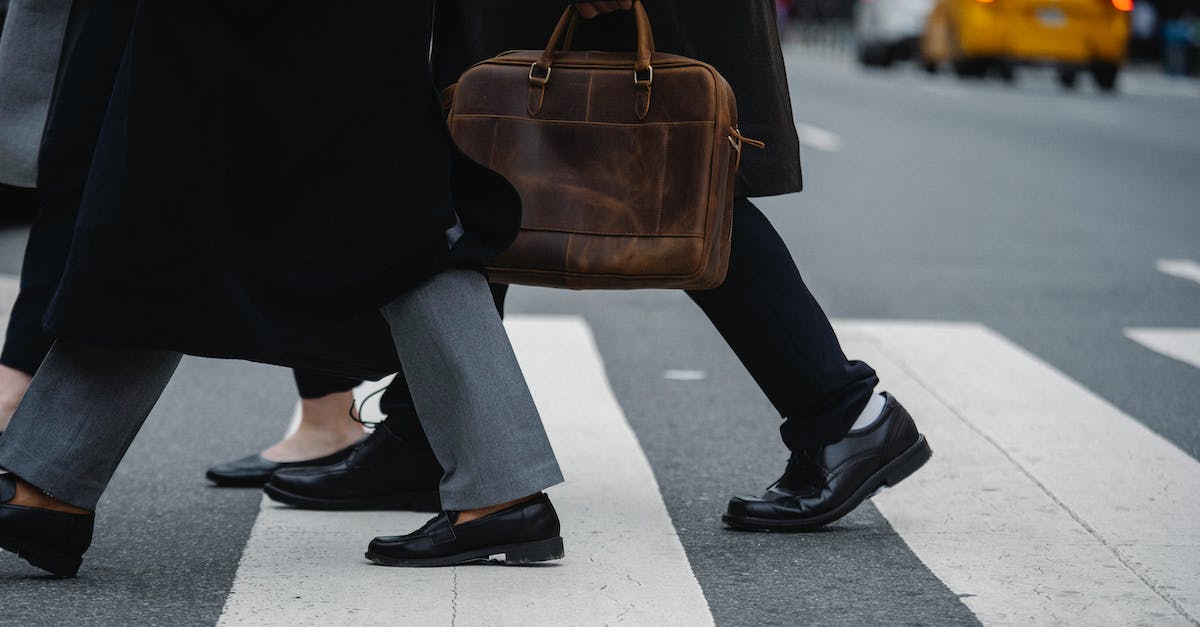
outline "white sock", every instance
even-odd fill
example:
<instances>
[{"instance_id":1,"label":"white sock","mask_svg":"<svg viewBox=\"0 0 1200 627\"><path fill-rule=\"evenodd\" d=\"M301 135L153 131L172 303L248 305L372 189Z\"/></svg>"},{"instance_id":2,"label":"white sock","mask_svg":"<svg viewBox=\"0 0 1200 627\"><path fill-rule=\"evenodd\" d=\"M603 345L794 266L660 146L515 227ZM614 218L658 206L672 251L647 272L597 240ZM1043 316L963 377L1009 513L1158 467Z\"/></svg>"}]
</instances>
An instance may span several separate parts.
<instances>
[{"instance_id":1,"label":"white sock","mask_svg":"<svg viewBox=\"0 0 1200 627\"><path fill-rule=\"evenodd\" d=\"M850 431L856 431L868 428L876 422L881 416L886 403L885 397L879 393L874 393L862 412L853 425Z\"/></svg>"}]
</instances>

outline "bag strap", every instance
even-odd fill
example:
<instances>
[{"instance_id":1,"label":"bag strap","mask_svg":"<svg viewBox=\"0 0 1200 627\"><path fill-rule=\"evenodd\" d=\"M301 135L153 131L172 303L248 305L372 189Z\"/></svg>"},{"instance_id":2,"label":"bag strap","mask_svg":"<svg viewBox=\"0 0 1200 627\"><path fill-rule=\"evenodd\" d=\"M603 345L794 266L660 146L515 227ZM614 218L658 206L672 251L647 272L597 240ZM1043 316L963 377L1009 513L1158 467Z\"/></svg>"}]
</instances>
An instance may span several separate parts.
<instances>
[{"instance_id":1,"label":"bag strap","mask_svg":"<svg viewBox=\"0 0 1200 627\"><path fill-rule=\"evenodd\" d=\"M545 89L550 80L555 57L560 48L564 51L570 50L579 18L578 9L572 4L567 7L557 24L541 57L530 66L529 78L531 88L529 112L533 116L539 112L544 101ZM635 106L639 119L644 119L648 113L653 75L652 59L655 51L655 44L650 21L641 0L634 0L632 9L634 14L637 31L636 53L633 68L633 80L638 89L637 101Z\"/></svg>"}]
</instances>

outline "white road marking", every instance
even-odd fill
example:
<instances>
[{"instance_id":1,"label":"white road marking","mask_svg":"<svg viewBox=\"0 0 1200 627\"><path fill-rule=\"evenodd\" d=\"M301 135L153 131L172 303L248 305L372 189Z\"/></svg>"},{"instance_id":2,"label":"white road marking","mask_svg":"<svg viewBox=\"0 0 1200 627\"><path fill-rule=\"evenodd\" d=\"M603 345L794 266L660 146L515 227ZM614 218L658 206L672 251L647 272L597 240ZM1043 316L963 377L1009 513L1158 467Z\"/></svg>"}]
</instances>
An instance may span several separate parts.
<instances>
[{"instance_id":1,"label":"white road marking","mask_svg":"<svg viewBox=\"0 0 1200 627\"><path fill-rule=\"evenodd\" d=\"M1198 368L1200 368L1200 329L1192 328L1130 328L1123 331L1126 336L1149 349Z\"/></svg>"},{"instance_id":2,"label":"white road marking","mask_svg":"<svg viewBox=\"0 0 1200 627\"><path fill-rule=\"evenodd\" d=\"M665 370L662 376L664 379L678 381L696 381L703 380L707 378L706 372L699 370Z\"/></svg>"},{"instance_id":3,"label":"white road marking","mask_svg":"<svg viewBox=\"0 0 1200 627\"><path fill-rule=\"evenodd\" d=\"M425 625L650 624L711 625L713 620L661 498L655 477L609 386L604 367L587 324L581 318L510 316L506 325L569 483L550 491L562 519L568 558L554 565L520 568L472 566L452 569L396 569L369 565L361 555L372 536L410 531L428 519L427 514L304 512L265 502L244 552L220 624L404 624Z\"/></svg>"},{"instance_id":4,"label":"white road marking","mask_svg":"<svg viewBox=\"0 0 1200 627\"><path fill-rule=\"evenodd\" d=\"M843 143L841 137L837 134L833 132L819 127L801 123L797 123L796 126L800 144L806 146L819 150L827 152L834 152L840 150Z\"/></svg>"},{"instance_id":5,"label":"white road marking","mask_svg":"<svg viewBox=\"0 0 1200 627\"><path fill-rule=\"evenodd\" d=\"M1156 262L1156 268L1161 272L1166 274L1200 283L1200 264L1190 259L1161 259Z\"/></svg>"},{"instance_id":6,"label":"white road marking","mask_svg":"<svg viewBox=\"0 0 1200 627\"><path fill-rule=\"evenodd\" d=\"M843 322L837 325L849 356L865 359L878 369L885 384L913 413L935 452L932 462L897 489L880 494L874 501L913 551L986 624L1196 624L1200 613L1200 463L1074 381L987 328L972 324L897 322Z\"/></svg>"}]
</instances>

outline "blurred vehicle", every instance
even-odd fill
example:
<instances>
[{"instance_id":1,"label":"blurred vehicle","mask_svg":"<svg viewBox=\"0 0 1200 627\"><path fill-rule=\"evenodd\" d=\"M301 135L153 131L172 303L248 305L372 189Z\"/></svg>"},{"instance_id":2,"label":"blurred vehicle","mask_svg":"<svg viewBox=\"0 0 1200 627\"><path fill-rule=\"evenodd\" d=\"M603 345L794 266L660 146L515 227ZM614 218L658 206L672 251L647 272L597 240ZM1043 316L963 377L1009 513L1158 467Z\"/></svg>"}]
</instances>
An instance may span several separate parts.
<instances>
[{"instance_id":1,"label":"blurred vehicle","mask_svg":"<svg viewBox=\"0 0 1200 627\"><path fill-rule=\"evenodd\" d=\"M859 62L867 66L887 67L895 60L914 58L927 18L934 4L934 0L857 0L854 13L855 19L854 27Z\"/></svg>"},{"instance_id":2,"label":"blurred vehicle","mask_svg":"<svg viewBox=\"0 0 1200 627\"><path fill-rule=\"evenodd\" d=\"M1012 81L1014 66L1022 64L1049 64L1057 68L1058 82L1065 88L1075 88L1078 74L1085 70L1090 72L1101 90L1112 91L1116 86L1118 72L1125 55L1130 32L1129 16L1133 8L1133 0L938 0L927 21L920 45L922 63L927 71L936 72L940 64L949 63L960 77L981 77L994 69L1006 80Z\"/></svg>"}]
</instances>

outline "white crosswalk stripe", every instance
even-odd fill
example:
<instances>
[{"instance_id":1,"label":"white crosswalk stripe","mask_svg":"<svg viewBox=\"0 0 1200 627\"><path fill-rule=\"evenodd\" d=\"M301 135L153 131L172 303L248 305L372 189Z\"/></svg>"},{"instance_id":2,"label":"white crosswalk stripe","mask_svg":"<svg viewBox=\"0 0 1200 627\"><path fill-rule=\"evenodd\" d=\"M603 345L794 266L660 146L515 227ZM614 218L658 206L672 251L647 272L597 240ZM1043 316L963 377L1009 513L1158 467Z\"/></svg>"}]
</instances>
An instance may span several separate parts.
<instances>
[{"instance_id":1,"label":"white crosswalk stripe","mask_svg":"<svg viewBox=\"0 0 1200 627\"><path fill-rule=\"evenodd\" d=\"M1194 328L1131 328L1124 331L1126 336L1151 350L1191 365L1200 368L1200 329Z\"/></svg>"},{"instance_id":2,"label":"white crosswalk stripe","mask_svg":"<svg viewBox=\"0 0 1200 627\"><path fill-rule=\"evenodd\" d=\"M984 327L969 324L850 322L838 325L849 355L869 360L880 372L882 380L913 412L935 449L934 461L893 494L881 494L874 502L914 551L984 623L1148 624L1196 624L1200 611L1200 463L1058 371Z\"/></svg>"},{"instance_id":3,"label":"white crosswalk stripe","mask_svg":"<svg viewBox=\"0 0 1200 627\"><path fill-rule=\"evenodd\" d=\"M1190 259L1161 259L1156 262L1156 268L1161 272L1168 275L1200 283L1200 264Z\"/></svg>"},{"instance_id":4,"label":"white crosswalk stripe","mask_svg":"<svg viewBox=\"0 0 1200 627\"><path fill-rule=\"evenodd\" d=\"M704 625L713 623L707 603L693 574L661 498L655 477L612 393L589 329L580 318L511 317L506 325L569 483L551 492L562 519L568 558L559 564L526 568L393 569L368 565L361 556L370 537L416 529L427 514L302 512L265 502L239 566L234 586L221 618L221 624L276 624L553 625L653 624Z\"/></svg>"}]
</instances>

